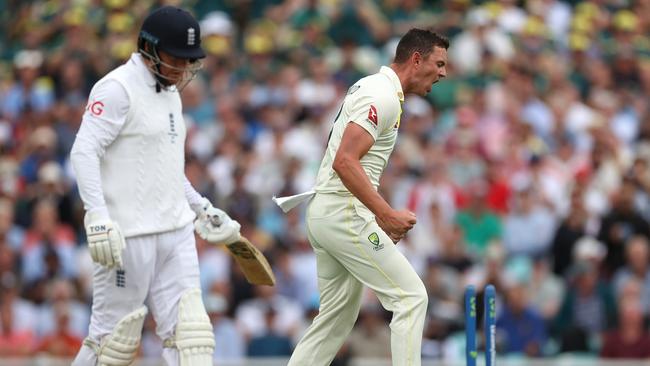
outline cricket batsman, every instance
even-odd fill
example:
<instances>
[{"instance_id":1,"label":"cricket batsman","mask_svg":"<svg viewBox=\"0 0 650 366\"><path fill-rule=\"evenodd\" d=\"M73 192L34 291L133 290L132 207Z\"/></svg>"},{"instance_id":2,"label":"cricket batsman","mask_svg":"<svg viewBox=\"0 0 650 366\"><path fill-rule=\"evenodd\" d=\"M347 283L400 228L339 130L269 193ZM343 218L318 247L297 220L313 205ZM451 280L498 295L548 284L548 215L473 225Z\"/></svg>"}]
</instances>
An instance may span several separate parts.
<instances>
[{"instance_id":1,"label":"cricket batsman","mask_svg":"<svg viewBox=\"0 0 650 366\"><path fill-rule=\"evenodd\" d=\"M446 76L448 39L430 31L412 28L398 43L394 62L377 73L361 79L349 89L333 125L326 151L319 170L314 191L275 200L286 212L303 200L311 198L307 210L307 234L317 258L317 271L321 302L318 315L296 348L288 366L328 366L355 324L360 309L363 285L370 287L376 294L385 309L392 312L391 335L392 364L396 366L419 366L421 362L421 342L427 306L427 295L424 285L408 261L394 246L416 224L416 216L410 211L393 209L377 192L380 178L395 144L399 130L401 109L405 94L412 93L424 96L438 80Z\"/></svg>"},{"instance_id":2,"label":"cricket batsman","mask_svg":"<svg viewBox=\"0 0 650 366\"><path fill-rule=\"evenodd\" d=\"M156 332L164 342L163 360L170 366L211 366L214 343L212 327L203 304L199 282L199 270L194 231L209 242L230 244L240 239L239 224L195 191L184 174L184 149L186 134L179 91L195 76L205 55L201 47L199 23L186 11L169 5L151 12L143 22L138 41L138 52L133 54L127 62L109 73L94 85L70 156L86 212L84 219L89 250L94 262L92 313L88 336L73 362L73 366L115 365L130 365L137 356L145 314L151 311L157 325Z\"/></svg>"}]
</instances>

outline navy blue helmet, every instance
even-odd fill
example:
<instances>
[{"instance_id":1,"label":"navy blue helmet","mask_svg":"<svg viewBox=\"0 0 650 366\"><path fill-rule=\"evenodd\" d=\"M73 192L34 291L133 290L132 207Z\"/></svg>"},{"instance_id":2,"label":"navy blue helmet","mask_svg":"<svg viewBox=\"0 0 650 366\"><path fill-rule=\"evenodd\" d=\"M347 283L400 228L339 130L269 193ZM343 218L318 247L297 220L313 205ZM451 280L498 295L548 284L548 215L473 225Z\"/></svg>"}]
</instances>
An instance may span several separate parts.
<instances>
[{"instance_id":1,"label":"navy blue helmet","mask_svg":"<svg viewBox=\"0 0 650 366\"><path fill-rule=\"evenodd\" d=\"M143 42L147 42L158 50L161 50L175 57L193 60L203 58L206 56L201 46L201 40L199 23L190 13L182 9L171 6L164 6L153 11L147 16L142 25L139 36L140 40L139 45Z\"/></svg>"}]
</instances>

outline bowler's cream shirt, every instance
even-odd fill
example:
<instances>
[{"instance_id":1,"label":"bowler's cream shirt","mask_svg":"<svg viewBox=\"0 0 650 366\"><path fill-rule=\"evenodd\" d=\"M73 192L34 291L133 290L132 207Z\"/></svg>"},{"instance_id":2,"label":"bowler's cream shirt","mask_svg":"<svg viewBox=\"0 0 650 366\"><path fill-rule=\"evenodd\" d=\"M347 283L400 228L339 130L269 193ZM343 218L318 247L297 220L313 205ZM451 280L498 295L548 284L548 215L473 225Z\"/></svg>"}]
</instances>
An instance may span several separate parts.
<instances>
[{"instance_id":1,"label":"bowler's cream shirt","mask_svg":"<svg viewBox=\"0 0 650 366\"><path fill-rule=\"evenodd\" d=\"M345 98L339 114L334 123L326 151L319 170L315 190L316 192L350 194L332 167L333 162L340 144L345 129L350 121L362 126L372 137L375 141L369 151L361 158L360 163L376 190L378 186L380 177L387 163L395 145L399 125L403 95L401 84L398 77L392 69L384 66L377 73L361 79L350 88Z\"/></svg>"},{"instance_id":2,"label":"bowler's cream shirt","mask_svg":"<svg viewBox=\"0 0 650 366\"><path fill-rule=\"evenodd\" d=\"M362 78L349 89L333 125L325 154L318 172L317 182L314 190L290 197L274 198L275 202L286 212L300 203L312 197L316 192L323 193L335 193L343 195L351 195L332 167L333 162L340 144L345 129L350 122L355 123L363 128L371 135L375 142L368 152L360 161L361 165L373 186L377 189L380 177L394 148L400 123L401 105L404 100L403 90L397 74L389 67L383 66L378 73Z\"/></svg>"}]
</instances>

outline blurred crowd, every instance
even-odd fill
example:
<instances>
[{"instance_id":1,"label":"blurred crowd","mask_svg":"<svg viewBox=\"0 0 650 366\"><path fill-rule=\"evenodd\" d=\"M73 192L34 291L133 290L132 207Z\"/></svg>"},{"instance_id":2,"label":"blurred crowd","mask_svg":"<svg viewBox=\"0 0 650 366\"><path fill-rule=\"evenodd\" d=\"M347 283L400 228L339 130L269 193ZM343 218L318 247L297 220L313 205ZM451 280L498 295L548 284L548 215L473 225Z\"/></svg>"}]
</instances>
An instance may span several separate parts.
<instances>
[{"instance_id":1,"label":"blurred crowd","mask_svg":"<svg viewBox=\"0 0 650 366\"><path fill-rule=\"evenodd\" d=\"M278 280L275 287L250 287L224 250L198 241L204 301L214 325L217 360L288 355L318 310L316 263L304 230L304 206L284 216L270 197L299 193L312 187L333 118L349 85L391 61L399 37L412 27L431 27L450 38L448 75L425 98L412 96L405 101L399 140L381 183L380 192L395 207L416 211L419 223L398 245L420 274L431 296L422 352L425 358L462 359L464 350L462 293L466 285L496 284L498 296L498 348L501 356L542 357L568 353L589 357L650 358L650 108L650 0L491 0L198 0L190 1L72 0L4 1L0 3L0 358L39 354L67 357L74 355L87 331L91 300L92 262L86 248L82 206L68 157L92 84L134 52L140 21L151 8L166 2L189 8L201 22L202 43L208 54L199 77L182 92L187 129L186 174L195 187L242 224L242 232L268 255ZM342 365L351 357L389 357L389 316L369 292L354 331L334 363ZM155 322L146 321L141 356L159 357L162 342L154 335ZM137 281L137 274L125 274L127 280Z\"/></svg>"}]
</instances>

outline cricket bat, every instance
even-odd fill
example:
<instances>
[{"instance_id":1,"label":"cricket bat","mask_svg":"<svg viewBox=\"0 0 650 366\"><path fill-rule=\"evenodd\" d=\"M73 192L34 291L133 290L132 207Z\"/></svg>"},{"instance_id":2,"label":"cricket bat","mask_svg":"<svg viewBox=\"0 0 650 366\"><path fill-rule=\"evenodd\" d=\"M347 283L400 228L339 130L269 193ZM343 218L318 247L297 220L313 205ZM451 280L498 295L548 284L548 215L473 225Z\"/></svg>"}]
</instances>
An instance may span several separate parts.
<instances>
[{"instance_id":1,"label":"cricket bat","mask_svg":"<svg viewBox=\"0 0 650 366\"><path fill-rule=\"evenodd\" d=\"M262 285L275 286L275 278L270 265L262 253L246 238L240 234L240 240L224 246L232 256L244 274L248 282L255 285ZM216 215L208 218L211 224L216 227L221 226L221 220Z\"/></svg>"},{"instance_id":2,"label":"cricket bat","mask_svg":"<svg viewBox=\"0 0 650 366\"><path fill-rule=\"evenodd\" d=\"M275 286L275 277L267 260L261 252L246 238L241 236L240 240L225 246L236 262L244 274L248 282L255 285L262 285Z\"/></svg>"}]
</instances>

